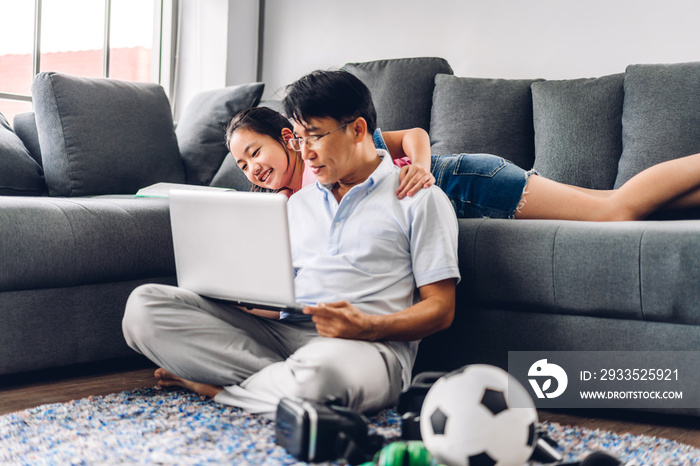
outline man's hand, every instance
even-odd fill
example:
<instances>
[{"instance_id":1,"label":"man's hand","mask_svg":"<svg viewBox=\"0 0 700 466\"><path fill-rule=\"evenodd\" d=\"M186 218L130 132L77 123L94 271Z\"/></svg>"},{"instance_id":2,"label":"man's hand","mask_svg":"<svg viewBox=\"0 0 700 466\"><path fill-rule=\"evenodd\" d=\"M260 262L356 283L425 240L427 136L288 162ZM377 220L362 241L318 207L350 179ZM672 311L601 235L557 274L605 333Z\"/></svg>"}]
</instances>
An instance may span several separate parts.
<instances>
[{"instance_id":1,"label":"man's hand","mask_svg":"<svg viewBox=\"0 0 700 466\"><path fill-rule=\"evenodd\" d=\"M418 340L450 326L454 317L455 305L455 279L445 279L419 288L421 301L408 308L396 313L384 315L368 315L346 301L320 304L304 308L304 314L311 315L320 336L326 337L352 339L370 341L390 340L395 341L409 341Z\"/></svg>"},{"instance_id":2,"label":"man's hand","mask_svg":"<svg viewBox=\"0 0 700 466\"><path fill-rule=\"evenodd\" d=\"M420 189L427 189L435 183L435 179L430 170L416 164L410 164L401 167L399 175L400 184L397 190L397 196L401 199L407 196L411 197L417 193Z\"/></svg>"},{"instance_id":3,"label":"man's hand","mask_svg":"<svg viewBox=\"0 0 700 466\"><path fill-rule=\"evenodd\" d=\"M373 316L364 313L346 301L331 303L320 303L315 306L308 306L303 310L304 314L311 315L320 336L334 338L339 338L372 341L375 339L373 334L374 326L373 321Z\"/></svg>"}]
</instances>

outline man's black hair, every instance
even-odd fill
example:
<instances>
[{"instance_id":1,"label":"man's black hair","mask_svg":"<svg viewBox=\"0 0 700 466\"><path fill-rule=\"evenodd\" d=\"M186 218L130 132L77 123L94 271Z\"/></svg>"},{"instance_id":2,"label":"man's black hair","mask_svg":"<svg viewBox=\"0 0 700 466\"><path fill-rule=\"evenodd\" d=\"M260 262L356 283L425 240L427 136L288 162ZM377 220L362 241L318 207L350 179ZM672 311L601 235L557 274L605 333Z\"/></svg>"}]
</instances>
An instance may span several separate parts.
<instances>
[{"instance_id":1,"label":"man's black hair","mask_svg":"<svg viewBox=\"0 0 700 466\"><path fill-rule=\"evenodd\" d=\"M376 112L369 89L362 81L352 74L344 70L328 71L318 70L304 76L286 88L286 95L283 101L286 115L302 124L312 118L321 118L330 117L342 124L349 122L361 117L366 120L369 134L373 134L376 128Z\"/></svg>"}]
</instances>

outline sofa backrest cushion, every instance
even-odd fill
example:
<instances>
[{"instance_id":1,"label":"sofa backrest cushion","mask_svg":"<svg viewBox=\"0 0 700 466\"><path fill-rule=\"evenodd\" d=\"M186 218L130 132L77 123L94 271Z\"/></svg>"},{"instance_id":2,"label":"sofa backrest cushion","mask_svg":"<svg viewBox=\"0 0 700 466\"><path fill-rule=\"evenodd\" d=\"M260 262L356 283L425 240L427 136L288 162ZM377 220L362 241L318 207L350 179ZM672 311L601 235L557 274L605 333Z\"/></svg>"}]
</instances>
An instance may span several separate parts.
<instances>
[{"instance_id":1,"label":"sofa backrest cushion","mask_svg":"<svg viewBox=\"0 0 700 466\"><path fill-rule=\"evenodd\" d=\"M36 121L34 112L23 112L15 115L12 124L15 132L22 141L32 157L40 166L42 165L40 146L36 124Z\"/></svg>"},{"instance_id":2,"label":"sofa backrest cushion","mask_svg":"<svg viewBox=\"0 0 700 466\"><path fill-rule=\"evenodd\" d=\"M38 132L46 181L51 196L85 196L105 194L134 194L138 189L157 182L185 182L185 176L173 124L170 105L163 89L158 85L99 78L82 78L54 72L44 72L37 75L32 86L32 91Z\"/></svg>"},{"instance_id":3,"label":"sofa backrest cushion","mask_svg":"<svg viewBox=\"0 0 700 466\"><path fill-rule=\"evenodd\" d=\"M623 151L620 160L615 187L619 187L639 172L653 165L672 159L700 152L700 62L662 65L632 65L627 68L624 83L625 98L623 107L622 128Z\"/></svg>"},{"instance_id":4,"label":"sofa backrest cushion","mask_svg":"<svg viewBox=\"0 0 700 466\"><path fill-rule=\"evenodd\" d=\"M47 190L42 174L42 169L31 156L21 140L15 133L4 115L0 114L0 195L45 195Z\"/></svg>"},{"instance_id":5,"label":"sofa backrest cushion","mask_svg":"<svg viewBox=\"0 0 700 466\"><path fill-rule=\"evenodd\" d=\"M534 138L531 85L536 80L516 80L472 78L440 74L435 77L435 86L430 127L431 147L433 155L447 155L459 153L489 153L503 157L526 169L532 168L534 160Z\"/></svg>"},{"instance_id":6,"label":"sofa backrest cushion","mask_svg":"<svg viewBox=\"0 0 700 466\"><path fill-rule=\"evenodd\" d=\"M250 191L253 185L247 178L242 170L237 165L233 156L229 154L225 158L216 174L213 178L210 184L211 186L235 189L241 191Z\"/></svg>"},{"instance_id":7,"label":"sofa backrest cushion","mask_svg":"<svg viewBox=\"0 0 700 466\"><path fill-rule=\"evenodd\" d=\"M535 160L534 167L541 175L559 182L594 189L612 189L617 175L618 164L622 150L622 112L624 96L624 73L599 78L536 82L532 84L535 137Z\"/></svg>"},{"instance_id":8,"label":"sofa backrest cushion","mask_svg":"<svg viewBox=\"0 0 700 466\"><path fill-rule=\"evenodd\" d=\"M285 111L281 100L269 99L271 100L266 100L260 101L256 106L261 107L269 108L276 111L281 114L285 115Z\"/></svg>"},{"instance_id":9,"label":"sofa backrest cushion","mask_svg":"<svg viewBox=\"0 0 700 466\"><path fill-rule=\"evenodd\" d=\"M178 122L176 129L176 133L182 158L184 163L186 182L190 184L207 185L211 182L221 165L228 151L225 145L225 130L232 117L240 111L258 104L264 89L264 83L251 83L214 90L199 93L189 102Z\"/></svg>"},{"instance_id":10,"label":"sofa backrest cushion","mask_svg":"<svg viewBox=\"0 0 700 466\"><path fill-rule=\"evenodd\" d=\"M417 58L393 59L359 63L347 63L343 68L356 76L370 89L377 114L377 126L385 131L399 130L419 127L428 131L430 127L430 113L436 73L453 74L452 68L445 59L433 57L421 57Z\"/></svg>"}]
</instances>

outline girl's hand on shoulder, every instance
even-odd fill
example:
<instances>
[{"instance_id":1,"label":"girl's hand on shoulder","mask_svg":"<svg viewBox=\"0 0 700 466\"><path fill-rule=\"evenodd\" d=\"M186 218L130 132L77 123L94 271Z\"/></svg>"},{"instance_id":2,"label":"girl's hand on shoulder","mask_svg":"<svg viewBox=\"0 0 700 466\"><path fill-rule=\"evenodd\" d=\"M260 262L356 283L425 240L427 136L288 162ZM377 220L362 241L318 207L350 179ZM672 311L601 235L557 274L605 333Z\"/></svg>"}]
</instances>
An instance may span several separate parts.
<instances>
[{"instance_id":1,"label":"girl's hand on shoulder","mask_svg":"<svg viewBox=\"0 0 700 466\"><path fill-rule=\"evenodd\" d=\"M399 179L400 183L396 193L399 199L405 198L406 196L411 197L415 195L420 189L427 189L435 183L435 179L433 175L430 171L419 165L415 164L409 164L401 168L399 174Z\"/></svg>"}]
</instances>

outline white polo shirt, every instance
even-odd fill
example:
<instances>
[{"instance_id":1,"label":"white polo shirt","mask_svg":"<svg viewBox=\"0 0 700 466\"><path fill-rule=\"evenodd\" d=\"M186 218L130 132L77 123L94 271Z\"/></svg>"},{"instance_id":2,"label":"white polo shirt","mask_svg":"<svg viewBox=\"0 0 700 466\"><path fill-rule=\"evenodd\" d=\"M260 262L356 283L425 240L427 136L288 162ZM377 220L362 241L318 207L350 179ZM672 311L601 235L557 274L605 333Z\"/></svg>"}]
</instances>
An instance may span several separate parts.
<instances>
[{"instance_id":1,"label":"white polo shirt","mask_svg":"<svg viewBox=\"0 0 700 466\"><path fill-rule=\"evenodd\" d=\"M457 258L458 228L456 217L450 202L442 190L434 186L428 189L421 189L416 195L399 200L396 194L399 182L399 171L386 151L377 149L382 162L366 181L354 187L338 203L329 188L317 182L307 186L291 197L288 204L288 211L297 300L305 305L346 300L367 314L389 314L403 310L420 300L416 288L442 280L460 277ZM416 342L386 342L396 353L402 365L404 386L410 382L412 366L418 346Z\"/></svg>"}]
</instances>

